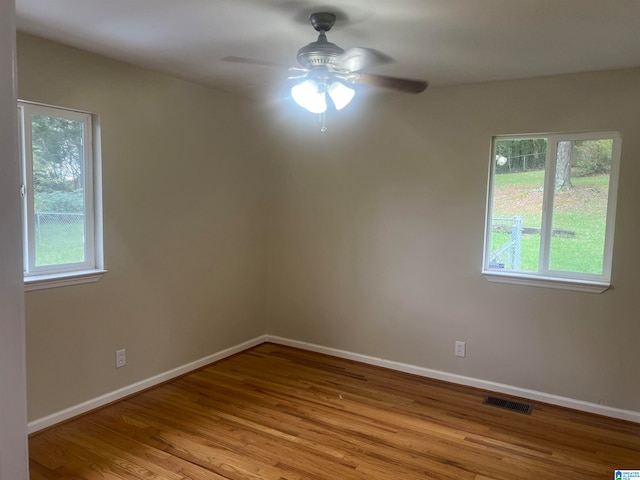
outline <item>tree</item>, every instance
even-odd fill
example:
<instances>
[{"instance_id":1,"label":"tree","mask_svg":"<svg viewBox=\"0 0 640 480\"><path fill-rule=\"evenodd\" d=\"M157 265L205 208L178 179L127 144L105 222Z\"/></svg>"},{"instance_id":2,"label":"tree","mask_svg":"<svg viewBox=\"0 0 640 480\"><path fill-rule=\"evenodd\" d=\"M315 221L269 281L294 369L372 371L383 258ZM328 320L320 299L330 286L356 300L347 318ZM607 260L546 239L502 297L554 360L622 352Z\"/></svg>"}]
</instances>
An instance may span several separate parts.
<instances>
[{"instance_id":1,"label":"tree","mask_svg":"<svg viewBox=\"0 0 640 480\"><path fill-rule=\"evenodd\" d=\"M557 153L557 158L555 180L555 192L563 188L572 188L573 186L571 182L571 156L573 148L573 141L563 141L558 142Z\"/></svg>"},{"instance_id":2,"label":"tree","mask_svg":"<svg viewBox=\"0 0 640 480\"><path fill-rule=\"evenodd\" d=\"M82 188L83 166L82 123L62 118L43 115L32 115L32 137L34 172L34 181L38 190L43 192L60 191L74 191Z\"/></svg>"},{"instance_id":3,"label":"tree","mask_svg":"<svg viewBox=\"0 0 640 480\"><path fill-rule=\"evenodd\" d=\"M44 115L31 115L31 124L33 165L34 197L36 211L53 212L81 212L83 208L83 181L84 177L83 144L83 126L82 122Z\"/></svg>"},{"instance_id":4,"label":"tree","mask_svg":"<svg viewBox=\"0 0 640 480\"><path fill-rule=\"evenodd\" d=\"M585 176L603 174L607 174L611 171L612 140L608 139L596 140L579 141L575 142L572 153L575 158L573 160L573 165L578 167L580 175Z\"/></svg>"},{"instance_id":5,"label":"tree","mask_svg":"<svg viewBox=\"0 0 640 480\"><path fill-rule=\"evenodd\" d=\"M498 173L503 173L517 171L534 170L543 169L545 162L546 138L529 138L531 139L511 140L502 140L497 143L496 148L496 158L500 156L506 158L507 162L499 164L500 169Z\"/></svg>"}]
</instances>

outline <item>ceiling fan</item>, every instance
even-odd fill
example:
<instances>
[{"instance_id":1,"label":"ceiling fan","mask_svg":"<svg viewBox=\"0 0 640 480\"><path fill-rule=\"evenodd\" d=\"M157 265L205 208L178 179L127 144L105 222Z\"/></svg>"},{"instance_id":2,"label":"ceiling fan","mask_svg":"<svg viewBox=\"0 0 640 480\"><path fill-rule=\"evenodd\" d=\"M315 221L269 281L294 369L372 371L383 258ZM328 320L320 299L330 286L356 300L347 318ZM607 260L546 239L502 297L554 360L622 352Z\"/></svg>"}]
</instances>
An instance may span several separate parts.
<instances>
[{"instance_id":1,"label":"ceiling fan","mask_svg":"<svg viewBox=\"0 0 640 480\"><path fill-rule=\"evenodd\" d=\"M385 76L362 72L366 69L393 61L390 57L376 50L362 47L356 47L345 50L327 40L326 34L335 25L336 15L329 12L317 12L310 15L310 23L319 34L317 40L299 49L297 53L297 60L301 67L289 67L289 80L302 80L291 88L291 95L296 103L309 111L320 115L321 130L325 132L324 115L327 109L327 96L337 111L343 108L354 98L355 90L349 85L366 85L395 90L406 93L417 94L423 92L429 84L425 81ZM269 66L281 66L272 62L239 57L230 56L222 59L226 61Z\"/></svg>"}]
</instances>

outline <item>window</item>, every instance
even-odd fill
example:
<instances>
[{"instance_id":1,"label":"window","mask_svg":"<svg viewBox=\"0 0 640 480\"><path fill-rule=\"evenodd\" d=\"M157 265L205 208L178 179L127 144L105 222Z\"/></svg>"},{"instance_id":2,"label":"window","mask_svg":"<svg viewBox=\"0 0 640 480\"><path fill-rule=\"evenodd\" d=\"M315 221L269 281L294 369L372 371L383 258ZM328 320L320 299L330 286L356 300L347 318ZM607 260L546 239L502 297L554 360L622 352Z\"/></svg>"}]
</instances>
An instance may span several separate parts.
<instances>
[{"instance_id":1,"label":"window","mask_svg":"<svg viewBox=\"0 0 640 480\"><path fill-rule=\"evenodd\" d=\"M483 272L489 280L496 281L598 292L606 290L610 286L618 167L622 137L616 132L600 133L538 135L534 136L502 136L494 138L491 159Z\"/></svg>"},{"instance_id":2,"label":"window","mask_svg":"<svg viewBox=\"0 0 640 480\"><path fill-rule=\"evenodd\" d=\"M25 282L27 289L34 289L95 281L104 273L102 258L102 240L99 156L95 150L96 129L93 116L87 113L23 102L19 102L19 108L23 184L21 189L23 200L23 225Z\"/></svg>"}]
</instances>

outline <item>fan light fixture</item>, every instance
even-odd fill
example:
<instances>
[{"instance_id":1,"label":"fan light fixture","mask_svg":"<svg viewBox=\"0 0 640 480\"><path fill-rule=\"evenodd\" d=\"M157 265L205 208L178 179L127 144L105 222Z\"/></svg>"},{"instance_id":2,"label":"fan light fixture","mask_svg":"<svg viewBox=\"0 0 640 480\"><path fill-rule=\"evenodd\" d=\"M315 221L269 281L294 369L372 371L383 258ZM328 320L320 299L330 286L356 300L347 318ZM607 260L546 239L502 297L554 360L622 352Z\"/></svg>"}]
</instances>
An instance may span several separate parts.
<instances>
[{"instance_id":1,"label":"fan light fixture","mask_svg":"<svg viewBox=\"0 0 640 480\"><path fill-rule=\"evenodd\" d=\"M348 105L355 95L355 90L346 86L342 82L335 81L328 86L317 82L315 80L307 79L291 88L291 93L292 97L297 104L312 113L321 114L325 112L327 108L326 94L328 94L337 110L341 110Z\"/></svg>"},{"instance_id":2,"label":"fan light fixture","mask_svg":"<svg viewBox=\"0 0 640 480\"><path fill-rule=\"evenodd\" d=\"M297 104L312 113L319 115L320 131L326 131L325 116L329 102L337 110L342 110L351 102L356 92L350 85L364 85L388 89L413 94L421 93L428 86L426 81L394 77L369 73L364 73L366 69L394 61L391 57L371 48L355 47L345 50L327 39L326 33L330 31L336 22L336 13L321 11L310 14L309 21L318 34L317 40L306 45L299 49L296 56L299 66L289 68L289 79L299 82L291 88L291 96ZM269 61L230 56L222 60L233 62L273 67L279 65Z\"/></svg>"}]
</instances>

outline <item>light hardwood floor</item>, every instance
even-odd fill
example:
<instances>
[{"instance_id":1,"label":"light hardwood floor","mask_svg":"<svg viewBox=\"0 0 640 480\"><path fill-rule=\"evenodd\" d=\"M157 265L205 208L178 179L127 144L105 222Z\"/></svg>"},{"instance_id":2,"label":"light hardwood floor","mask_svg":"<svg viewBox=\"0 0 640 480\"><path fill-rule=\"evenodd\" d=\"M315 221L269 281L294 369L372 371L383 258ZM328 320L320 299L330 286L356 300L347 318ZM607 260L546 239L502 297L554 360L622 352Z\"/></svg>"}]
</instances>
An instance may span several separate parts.
<instances>
[{"instance_id":1,"label":"light hardwood floor","mask_svg":"<svg viewBox=\"0 0 640 480\"><path fill-rule=\"evenodd\" d=\"M427 379L315 353L269 344L264 344L170 382L32 436L30 440L31 480L119 479L216 480L369 479L402 480L435 479L517 480L524 479L614 479L614 469L640 469L640 425L532 402L533 408L531 416L481 404L487 392Z\"/></svg>"}]
</instances>

